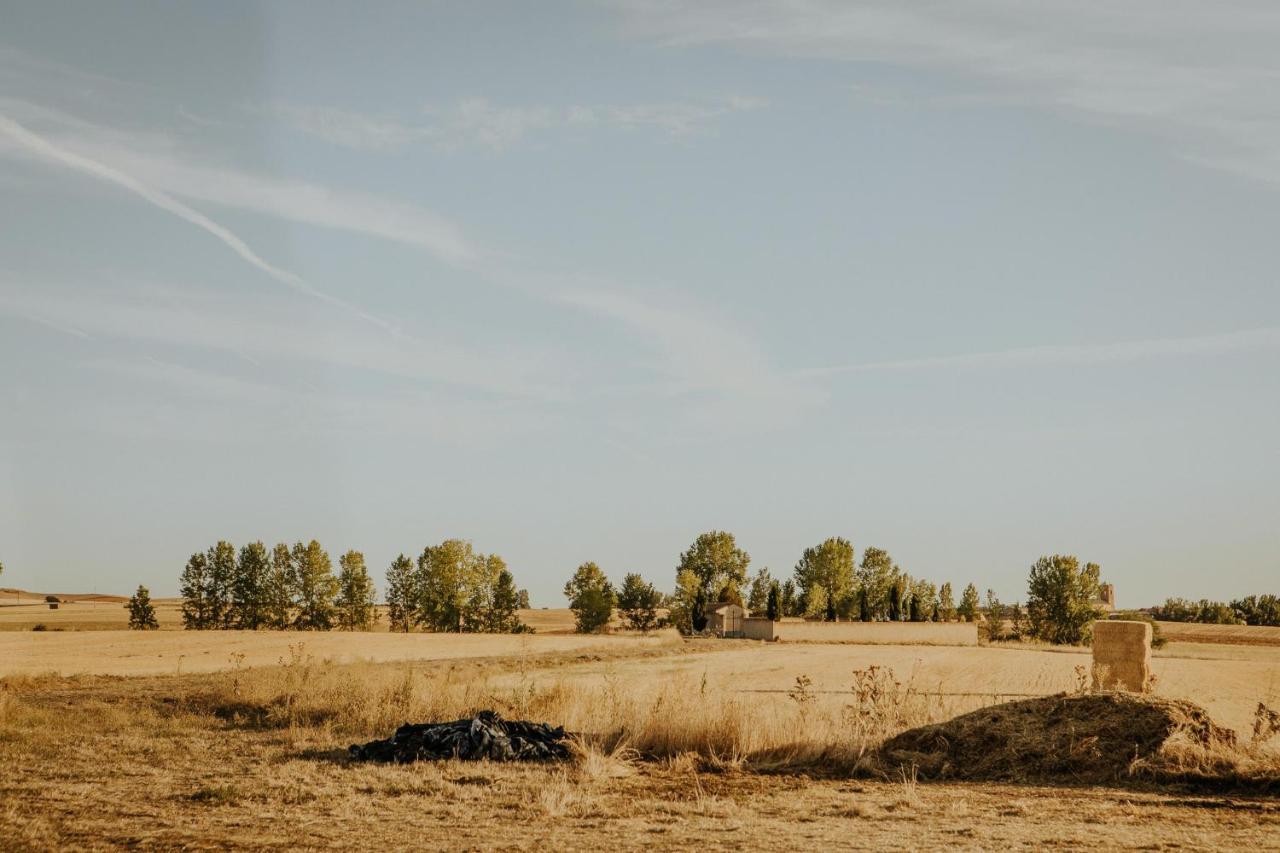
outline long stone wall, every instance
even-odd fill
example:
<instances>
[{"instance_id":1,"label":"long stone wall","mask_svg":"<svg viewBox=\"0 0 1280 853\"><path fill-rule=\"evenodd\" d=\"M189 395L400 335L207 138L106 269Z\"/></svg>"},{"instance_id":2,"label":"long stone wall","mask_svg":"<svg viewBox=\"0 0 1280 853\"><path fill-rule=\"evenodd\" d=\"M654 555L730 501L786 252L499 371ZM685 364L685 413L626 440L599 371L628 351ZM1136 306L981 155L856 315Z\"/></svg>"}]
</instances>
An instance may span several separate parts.
<instances>
[{"instance_id":1,"label":"long stone wall","mask_svg":"<svg viewBox=\"0 0 1280 853\"><path fill-rule=\"evenodd\" d=\"M775 622L760 618L748 618L743 621L743 635L750 639L790 642L869 644L975 646L978 644L977 625L973 623L923 623L783 621Z\"/></svg>"}]
</instances>

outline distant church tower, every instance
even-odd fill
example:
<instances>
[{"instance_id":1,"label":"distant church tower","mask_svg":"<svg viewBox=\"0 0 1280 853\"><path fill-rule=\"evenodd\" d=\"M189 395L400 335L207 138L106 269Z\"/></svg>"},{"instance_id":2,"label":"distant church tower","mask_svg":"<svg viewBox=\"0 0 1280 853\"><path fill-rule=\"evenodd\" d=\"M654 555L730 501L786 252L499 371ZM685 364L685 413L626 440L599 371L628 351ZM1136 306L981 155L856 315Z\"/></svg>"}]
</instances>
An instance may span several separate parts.
<instances>
[{"instance_id":1,"label":"distant church tower","mask_svg":"<svg viewBox=\"0 0 1280 853\"><path fill-rule=\"evenodd\" d=\"M1100 600L1105 610L1112 611L1115 609L1115 589L1113 584L1109 583L1104 583L1100 585Z\"/></svg>"}]
</instances>

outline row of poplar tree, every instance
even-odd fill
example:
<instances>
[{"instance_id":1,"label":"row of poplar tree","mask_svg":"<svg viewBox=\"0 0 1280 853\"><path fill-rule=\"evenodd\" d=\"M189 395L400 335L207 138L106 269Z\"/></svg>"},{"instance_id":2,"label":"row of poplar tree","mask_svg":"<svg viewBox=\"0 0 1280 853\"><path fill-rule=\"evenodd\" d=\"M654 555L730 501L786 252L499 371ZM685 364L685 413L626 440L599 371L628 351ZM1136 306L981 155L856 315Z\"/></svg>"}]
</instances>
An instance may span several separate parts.
<instances>
[{"instance_id":1,"label":"row of poplar tree","mask_svg":"<svg viewBox=\"0 0 1280 853\"><path fill-rule=\"evenodd\" d=\"M681 553L676 572L676 586L669 602L672 623L684 631L698 632L705 627L707 610L720 602L742 603L751 613L775 618L796 616L838 620L886 621L972 621L978 618L980 603L977 588L971 583L964 589L957 605L950 582L938 586L926 580L915 578L900 568L885 549L868 546L857 563L853 543L839 536L804 550L790 578L778 581L766 567L749 576L750 555L738 547L733 534L723 531L711 531L698 536L687 551Z\"/></svg>"},{"instance_id":2,"label":"row of poplar tree","mask_svg":"<svg viewBox=\"0 0 1280 853\"><path fill-rule=\"evenodd\" d=\"M702 533L678 559L674 593L665 597L636 574L627 574L621 587L616 590L598 565L592 562L581 564L564 588L579 631L598 631L608 624L615 606L629 627L643 631L666 622L686 633L699 633L706 628L708 612L720 603L730 602L743 605L750 613L774 619L793 616L840 620L884 621L977 621L981 608L977 587L970 583L963 591L957 605L950 582L938 586L905 573L884 549L868 547L858 564L852 542L836 536L804 551L791 577L781 582L773 578L767 567L749 575L750 555L738 546L732 533L721 531ZM664 606L670 613L663 621L655 611ZM992 606L1000 607L989 592Z\"/></svg>"},{"instance_id":3,"label":"row of poplar tree","mask_svg":"<svg viewBox=\"0 0 1280 853\"><path fill-rule=\"evenodd\" d=\"M370 630L376 621L375 590L362 553L352 550L340 555L336 575L329 555L317 541L279 544L270 550L260 541L238 548L225 540L189 558L180 579L181 611L185 629ZM415 563L402 554L387 569L387 601L391 630L407 631L419 628L435 631L510 633L525 631L515 612L528 603L525 591L515 589L514 580L500 556L480 554L462 540L447 540L439 545L426 547Z\"/></svg>"}]
</instances>

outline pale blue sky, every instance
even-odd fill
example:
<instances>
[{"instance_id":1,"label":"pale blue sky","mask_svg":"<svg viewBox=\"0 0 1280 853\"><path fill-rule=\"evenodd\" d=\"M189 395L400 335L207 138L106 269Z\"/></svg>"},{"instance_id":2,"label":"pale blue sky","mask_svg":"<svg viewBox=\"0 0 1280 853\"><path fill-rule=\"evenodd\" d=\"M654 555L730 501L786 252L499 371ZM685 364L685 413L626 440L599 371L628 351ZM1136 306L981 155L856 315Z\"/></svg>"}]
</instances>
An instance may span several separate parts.
<instances>
[{"instance_id":1,"label":"pale blue sky","mask_svg":"<svg viewBox=\"0 0 1280 853\"><path fill-rule=\"evenodd\" d=\"M1124 604L1275 590L1280 577L1280 51L1280 9L1270 2L974 3L635 2L596 4L0 3L0 582L31 589L173 592L186 555L215 541L320 539L332 554L358 547L380 574L394 556L455 535L504 556L538 605L562 606L561 585L576 564L592 558L616 578L636 570L669 589L678 553L703 529L732 529L757 564L787 575L803 548L833 534L886 548L913 574L1023 597L1026 568L1040 553L1069 552L1100 562Z\"/></svg>"}]
</instances>

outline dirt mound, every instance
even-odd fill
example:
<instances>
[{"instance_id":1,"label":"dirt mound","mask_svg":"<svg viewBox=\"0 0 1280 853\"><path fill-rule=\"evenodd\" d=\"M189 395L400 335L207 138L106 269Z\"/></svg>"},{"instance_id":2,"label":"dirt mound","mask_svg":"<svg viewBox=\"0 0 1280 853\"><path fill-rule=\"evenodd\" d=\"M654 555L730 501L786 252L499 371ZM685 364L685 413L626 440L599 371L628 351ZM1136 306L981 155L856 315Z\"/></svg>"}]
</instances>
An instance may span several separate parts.
<instances>
[{"instance_id":1,"label":"dirt mound","mask_svg":"<svg viewBox=\"0 0 1280 853\"><path fill-rule=\"evenodd\" d=\"M1159 767L1166 745L1203 747L1234 746L1234 733L1215 724L1204 709L1190 702L1122 693L1082 695L1062 694L995 705L940 723L909 730L884 743L880 758L890 766L915 764L924 778L1015 781L1063 781L1087 783L1117 782L1131 777L1134 766Z\"/></svg>"}]
</instances>

